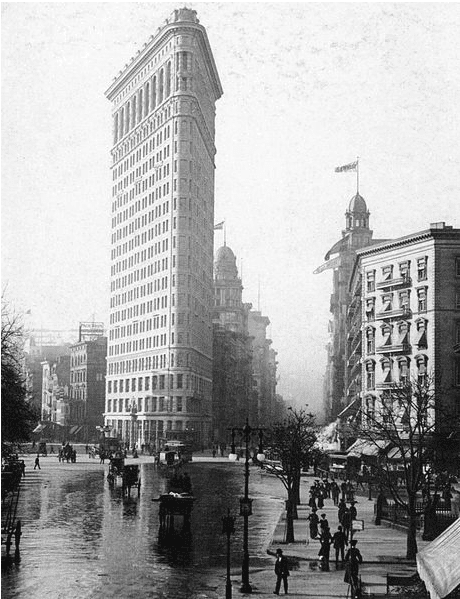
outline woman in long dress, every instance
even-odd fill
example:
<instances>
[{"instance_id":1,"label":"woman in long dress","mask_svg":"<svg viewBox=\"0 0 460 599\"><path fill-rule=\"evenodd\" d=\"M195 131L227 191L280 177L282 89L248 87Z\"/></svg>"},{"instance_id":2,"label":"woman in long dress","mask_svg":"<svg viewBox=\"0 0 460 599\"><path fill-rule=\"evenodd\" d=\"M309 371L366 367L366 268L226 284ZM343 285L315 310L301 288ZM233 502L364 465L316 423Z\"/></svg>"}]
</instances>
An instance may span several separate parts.
<instances>
[{"instance_id":1,"label":"woman in long dress","mask_svg":"<svg viewBox=\"0 0 460 599\"><path fill-rule=\"evenodd\" d=\"M319 518L317 514L316 513L316 508L312 508L312 510L307 519L309 520L309 526L310 538L315 540L318 536L318 528Z\"/></svg>"}]
</instances>

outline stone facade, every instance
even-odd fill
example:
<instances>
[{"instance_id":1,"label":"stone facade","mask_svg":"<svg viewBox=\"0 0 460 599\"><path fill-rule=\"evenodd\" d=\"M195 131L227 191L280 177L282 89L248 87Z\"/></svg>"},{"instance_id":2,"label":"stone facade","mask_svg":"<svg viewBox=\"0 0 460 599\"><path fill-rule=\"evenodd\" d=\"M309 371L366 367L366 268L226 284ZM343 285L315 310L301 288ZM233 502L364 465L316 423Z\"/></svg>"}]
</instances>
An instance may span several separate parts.
<instances>
[{"instance_id":1,"label":"stone facade","mask_svg":"<svg viewBox=\"0 0 460 599\"><path fill-rule=\"evenodd\" d=\"M70 347L70 388L69 401L70 413L69 417L70 431L70 438L87 441L95 441L99 437L95 427L104 425L103 416L105 405L105 385L107 342L107 337L100 337L92 341L82 341Z\"/></svg>"},{"instance_id":2,"label":"stone facade","mask_svg":"<svg viewBox=\"0 0 460 599\"><path fill-rule=\"evenodd\" d=\"M61 427L65 427L70 424L69 388L70 378L70 356L60 356L53 361L45 360L41 362L42 368L42 401L41 420L45 422L52 422Z\"/></svg>"},{"instance_id":3,"label":"stone facade","mask_svg":"<svg viewBox=\"0 0 460 599\"><path fill-rule=\"evenodd\" d=\"M427 230L359 250L350 283L352 298L348 314L347 373L346 381L348 405L357 399L365 415L369 411L375 412L380 402L385 401L396 383L432 378L437 406L460 415L460 358L455 348L460 336L460 230L435 222Z\"/></svg>"},{"instance_id":4,"label":"stone facade","mask_svg":"<svg viewBox=\"0 0 460 599\"><path fill-rule=\"evenodd\" d=\"M108 344L105 422L115 434L131 445L149 444L156 447L167 438L188 438L198 444L207 444L211 437L213 265L215 120L215 103L223 93L205 29L199 23L195 11L184 8L176 11L116 77L106 94L113 106L111 299Z\"/></svg>"}]
</instances>

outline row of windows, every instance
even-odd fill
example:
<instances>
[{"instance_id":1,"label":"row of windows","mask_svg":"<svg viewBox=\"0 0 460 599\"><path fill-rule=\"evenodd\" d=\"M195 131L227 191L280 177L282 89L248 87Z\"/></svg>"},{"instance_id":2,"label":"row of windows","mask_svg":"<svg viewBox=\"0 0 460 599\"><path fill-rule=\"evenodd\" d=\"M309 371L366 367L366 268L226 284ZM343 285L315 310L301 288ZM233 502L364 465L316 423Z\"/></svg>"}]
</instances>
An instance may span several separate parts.
<instances>
[{"instance_id":1,"label":"row of windows","mask_svg":"<svg viewBox=\"0 0 460 599\"><path fill-rule=\"evenodd\" d=\"M144 426L144 438L146 442L153 441L157 436L161 437L165 430L173 430L180 431L193 429L196 423L191 423L188 421L177 420L173 421L169 420L150 420L139 420L137 424L139 432ZM107 424L112 427L112 428L118 436L122 436L124 427L125 431L125 436L129 435L129 432L132 425L130 418L126 419L108 419Z\"/></svg>"},{"instance_id":2,"label":"row of windows","mask_svg":"<svg viewBox=\"0 0 460 599\"><path fill-rule=\"evenodd\" d=\"M142 391L149 391L151 386L152 390L159 389L164 389L168 379L166 375L162 374L163 375L157 375L133 378L129 379L129 378L112 381L108 381L107 386L107 390L108 394L115 393L119 392ZM172 374L169 375L169 389L173 389L175 384L177 389L190 388L191 376L180 373L176 375Z\"/></svg>"},{"instance_id":3,"label":"row of windows","mask_svg":"<svg viewBox=\"0 0 460 599\"><path fill-rule=\"evenodd\" d=\"M379 314L385 315L385 313L390 313L396 310L400 310L408 312L410 308L410 300L411 290L406 289L398 292L396 294L393 292L381 294L381 308ZM427 312L427 287L422 287L417 289L416 288L417 302L417 309L419 313ZM376 297L367 298L365 304L365 310L368 321L375 319L375 311ZM397 300L397 305L394 301Z\"/></svg>"},{"instance_id":4,"label":"row of windows","mask_svg":"<svg viewBox=\"0 0 460 599\"><path fill-rule=\"evenodd\" d=\"M381 268L381 282L390 282L395 280L395 276L406 282L410 282L410 271L411 261L405 260L398 263L398 273L396 274L394 265L386 265ZM417 280L422 281L427 280L428 269L427 271L428 257L426 256L416 259L417 275ZM376 288L376 270L371 270L366 272L366 288L368 292L373 292Z\"/></svg>"},{"instance_id":5,"label":"row of windows","mask_svg":"<svg viewBox=\"0 0 460 599\"><path fill-rule=\"evenodd\" d=\"M405 356L401 356L397 358L381 357L380 362L382 383L386 384L397 383L404 383L408 382L410 373L410 365L411 361L409 357ZM419 383L422 384L426 381L428 357L422 353L414 357L414 362L416 370L416 375ZM366 387L367 390L375 390L375 376L376 364L374 360L369 359L365 361Z\"/></svg>"},{"instance_id":6,"label":"row of windows","mask_svg":"<svg viewBox=\"0 0 460 599\"><path fill-rule=\"evenodd\" d=\"M151 396L153 397L139 398L133 403L129 398L111 399L107 399L107 412L144 412L179 412L186 411L187 400L181 396L170 397L158 396Z\"/></svg>"},{"instance_id":7,"label":"row of windows","mask_svg":"<svg viewBox=\"0 0 460 599\"><path fill-rule=\"evenodd\" d=\"M386 347L393 347L394 345L409 346L410 342L410 333L411 323L404 321L394 324L396 325L385 323L380 326L382 341L381 340L382 347L377 351L384 351ZM420 349L427 349L427 319L418 319L415 323L416 332L414 342ZM375 327L367 327L365 330L366 344L366 353L371 354L375 353L375 341L376 331Z\"/></svg>"},{"instance_id":8,"label":"row of windows","mask_svg":"<svg viewBox=\"0 0 460 599\"><path fill-rule=\"evenodd\" d=\"M108 375L118 375L127 373L142 372L146 370L154 370L161 369L167 366L167 358L166 354L156 355L109 362L108 367ZM190 352L178 351L170 353L170 366L185 367L190 367L191 363Z\"/></svg>"},{"instance_id":9,"label":"row of windows","mask_svg":"<svg viewBox=\"0 0 460 599\"><path fill-rule=\"evenodd\" d=\"M115 113L114 118L114 145L120 140L152 111L171 95L172 73L172 64L169 60L166 65L137 91L128 102ZM190 72L192 68L192 55L187 52L180 52L176 54L176 67L177 71L176 80L176 91L184 91L191 90L192 84L192 78ZM185 54L186 56L185 60L180 57Z\"/></svg>"}]
</instances>

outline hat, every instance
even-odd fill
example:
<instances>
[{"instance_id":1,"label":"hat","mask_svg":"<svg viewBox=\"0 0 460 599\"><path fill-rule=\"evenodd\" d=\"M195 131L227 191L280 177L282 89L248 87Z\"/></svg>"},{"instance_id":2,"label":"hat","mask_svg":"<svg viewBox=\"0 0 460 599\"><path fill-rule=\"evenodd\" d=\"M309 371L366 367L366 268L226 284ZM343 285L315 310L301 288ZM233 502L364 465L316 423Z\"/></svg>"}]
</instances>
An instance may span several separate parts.
<instances>
[{"instance_id":1,"label":"hat","mask_svg":"<svg viewBox=\"0 0 460 599\"><path fill-rule=\"evenodd\" d=\"M276 550L276 554L280 554L280 556L283 552L281 548L279 548Z\"/></svg>"},{"instance_id":2,"label":"hat","mask_svg":"<svg viewBox=\"0 0 460 599\"><path fill-rule=\"evenodd\" d=\"M357 544L357 540L351 540L350 544L352 545L350 546L355 546Z\"/></svg>"}]
</instances>

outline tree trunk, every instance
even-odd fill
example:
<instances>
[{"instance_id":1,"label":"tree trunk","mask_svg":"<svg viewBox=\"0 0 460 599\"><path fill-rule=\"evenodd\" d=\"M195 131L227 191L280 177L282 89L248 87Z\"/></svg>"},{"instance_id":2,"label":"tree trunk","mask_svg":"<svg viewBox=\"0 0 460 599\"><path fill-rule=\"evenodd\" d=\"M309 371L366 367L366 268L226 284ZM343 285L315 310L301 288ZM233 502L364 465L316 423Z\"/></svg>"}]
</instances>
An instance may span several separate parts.
<instances>
[{"instance_id":1,"label":"tree trunk","mask_svg":"<svg viewBox=\"0 0 460 599\"><path fill-rule=\"evenodd\" d=\"M406 558L410 560L415 560L417 552L417 543L416 536L417 532L416 523L416 497L414 493L410 493L408 499L408 522L407 541L407 545Z\"/></svg>"},{"instance_id":2,"label":"tree trunk","mask_svg":"<svg viewBox=\"0 0 460 599\"><path fill-rule=\"evenodd\" d=\"M295 503L289 498L286 502L286 543L295 543L294 532L294 527L293 508L295 507ZM292 491L291 492L289 495L291 495Z\"/></svg>"}]
</instances>

